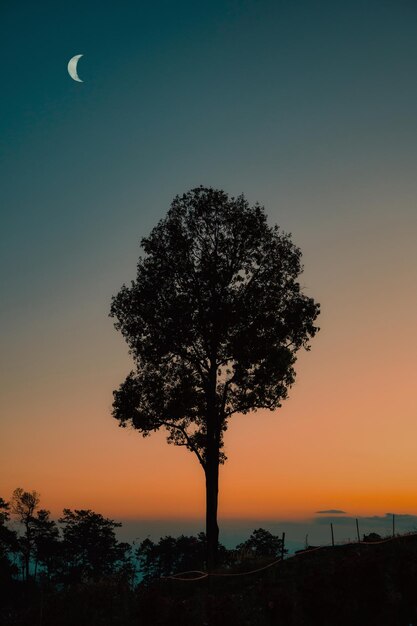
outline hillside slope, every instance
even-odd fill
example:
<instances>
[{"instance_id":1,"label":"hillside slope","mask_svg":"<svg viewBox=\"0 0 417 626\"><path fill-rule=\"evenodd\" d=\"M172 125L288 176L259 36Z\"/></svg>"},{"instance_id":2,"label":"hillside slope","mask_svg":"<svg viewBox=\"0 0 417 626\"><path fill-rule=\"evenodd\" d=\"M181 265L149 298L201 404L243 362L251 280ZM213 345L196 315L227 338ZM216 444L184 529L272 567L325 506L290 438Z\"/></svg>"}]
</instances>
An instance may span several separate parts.
<instances>
[{"instance_id":1,"label":"hillside slope","mask_svg":"<svg viewBox=\"0 0 417 626\"><path fill-rule=\"evenodd\" d=\"M142 599L146 615L152 616L149 626L194 626L206 624L213 626L374 626L402 626L417 625L417 535L409 535L378 544L354 544L326 548L301 554L256 574L236 577L215 577L209 582L162 581L149 589Z\"/></svg>"}]
</instances>

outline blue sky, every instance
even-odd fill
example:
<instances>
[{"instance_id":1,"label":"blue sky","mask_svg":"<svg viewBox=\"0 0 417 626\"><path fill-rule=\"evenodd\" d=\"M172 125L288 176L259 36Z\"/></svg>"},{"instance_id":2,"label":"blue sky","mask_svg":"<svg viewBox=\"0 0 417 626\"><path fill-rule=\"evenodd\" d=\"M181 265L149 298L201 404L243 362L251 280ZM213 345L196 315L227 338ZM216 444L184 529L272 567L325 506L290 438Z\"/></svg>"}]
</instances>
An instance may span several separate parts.
<instances>
[{"instance_id":1,"label":"blue sky","mask_svg":"<svg viewBox=\"0 0 417 626\"><path fill-rule=\"evenodd\" d=\"M136 2L10 3L2 8L3 94L0 104L2 233L2 281L7 290L6 319L15 318L30 300L35 309L53 292L62 300L75 298L108 273L125 278L136 253L135 244L165 212L174 195L199 184L219 186L235 194L244 191L250 199L267 205L269 213L303 242L312 231L331 229L346 218L346 207L340 203L340 195L348 196L350 216L373 220L387 209L366 208L353 196L364 187L386 183L407 193L414 171L416 156L416 89L415 76L417 8L413 2L368 1L343 3L326 2ZM83 52L79 67L83 83L72 82L65 69L70 56Z\"/></svg>"}]
</instances>

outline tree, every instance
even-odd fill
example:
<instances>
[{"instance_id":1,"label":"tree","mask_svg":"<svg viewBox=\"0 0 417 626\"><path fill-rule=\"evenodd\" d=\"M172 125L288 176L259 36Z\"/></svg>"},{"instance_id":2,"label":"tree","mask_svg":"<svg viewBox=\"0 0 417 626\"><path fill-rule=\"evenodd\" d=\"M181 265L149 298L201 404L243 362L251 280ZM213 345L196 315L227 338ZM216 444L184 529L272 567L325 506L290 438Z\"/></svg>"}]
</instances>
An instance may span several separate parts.
<instances>
[{"instance_id":1,"label":"tree","mask_svg":"<svg viewBox=\"0 0 417 626\"><path fill-rule=\"evenodd\" d=\"M139 565L145 584L154 578L169 576L175 573L203 569L206 558L206 538L205 534L201 532L196 536L190 536L182 535L176 538L170 536L166 536L160 539L157 544L148 538L141 542L136 552ZM223 562L227 562L228 552L225 547L219 544L219 551Z\"/></svg>"},{"instance_id":2,"label":"tree","mask_svg":"<svg viewBox=\"0 0 417 626\"><path fill-rule=\"evenodd\" d=\"M254 530L248 540L238 545L235 550L243 551L257 557L265 557L265 556L277 558L282 555L282 539L279 537L264 529L260 528ZM284 553L288 552L285 548Z\"/></svg>"},{"instance_id":3,"label":"tree","mask_svg":"<svg viewBox=\"0 0 417 626\"><path fill-rule=\"evenodd\" d=\"M116 522L90 510L76 510L64 509L62 517L58 520L63 526L63 548L68 567L70 578L78 581L85 580L97 581L116 572L117 565L125 566L126 553L130 550L129 544L118 542L115 535L115 528L120 527L121 523Z\"/></svg>"},{"instance_id":4,"label":"tree","mask_svg":"<svg viewBox=\"0 0 417 626\"><path fill-rule=\"evenodd\" d=\"M18 542L16 533L5 525L10 520L10 504L0 497L0 587L9 581L13 574L17 573L17 568L10 562L10 553L17 552L18 548Z\"/></svg>"},{"instance_id":5,"label":"tree","mask_svg":"<svg viewBox=\"0 0 417 626\"><path fill-rule=\"evenodd\" d=\"M40 498L39 494L35 491L29 492L25 491L21 488L16 488L12 494L11 507L12 513L17 516L18 521L24 526L24 535L20 539L20 544L23 561L25 579L29 581L30 573L30 561L33 549L33 535L34 513L39 504Z\"/></svg>"},{"instance_id":6,"label":"tree","mask_svg":"<svg viewBox=\"0 0 417 626\"><path fill-rule=\"evenodd\" d=\"M174 573L176 540L171 536L165 536L156 543L147 538L140 543L136 552L137 559L139 564L139 568L145 583L154 578L171 575Z\"/></svg>"},{"instance_id":7,"label":"tree","mask_svg":"<svg viewBox=\"0 0 417 626\"><path fill-rule=\"evenodd\" d=\"M61 551L61 543L59 539L59 529L55 521L50 519L50 511L41 508L33 519L32 526L32 534L34 547L35 567L35 579L39 563L43 567L49 580L53 572L56 573L60 561Z\"/></svg>"},{"instance_id":8,"label":"tree","mask_svg":"<svg viewBox=\"0 0 417 626\"><path fill-rule=\"evenodd\" d=\"M309 349L309 340L319 330L314 324L320 306L302 293L298 278L302 271L300 251L278 227L268 225L264 209L258 205L250 207L244 197L230 198L223 191L200 187L175 198L167 215L141 243L145 256L139 258L136 280L129 286L124 285L112 301L110 316L116 318L115 327L122 332L135 363L135 369L114 393L113 414L122 426L130 425L145 437L161 428L167 429L169 443L185 447L195 454L205 473L207 554L208 568L214 567L218 542L217 507L220 463L224 463L223 437L232 414L280 407L295 379L296 352L301 348Z\"/></svg>"}]
</instances>

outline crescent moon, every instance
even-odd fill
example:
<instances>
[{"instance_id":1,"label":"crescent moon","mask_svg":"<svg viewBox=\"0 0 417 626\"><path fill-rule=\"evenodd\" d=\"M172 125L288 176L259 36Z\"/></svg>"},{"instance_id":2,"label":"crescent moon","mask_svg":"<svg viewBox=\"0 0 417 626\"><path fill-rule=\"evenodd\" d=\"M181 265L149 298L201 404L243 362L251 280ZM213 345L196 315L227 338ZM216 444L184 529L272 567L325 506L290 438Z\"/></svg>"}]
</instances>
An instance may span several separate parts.
<instances>
[{"instance_id":1,"label":"crescent moon","mask_svg":"<svg viewBox=\"0 0 417 626\"><path fill-rule=\"evenodd\" d=\"M79 82L83 82L79 77L77 73L77 66L79 59L84 55L82 54L81 54L73 56L68 63L68 72L72 79Z\"/></svg>"}]
</instances>

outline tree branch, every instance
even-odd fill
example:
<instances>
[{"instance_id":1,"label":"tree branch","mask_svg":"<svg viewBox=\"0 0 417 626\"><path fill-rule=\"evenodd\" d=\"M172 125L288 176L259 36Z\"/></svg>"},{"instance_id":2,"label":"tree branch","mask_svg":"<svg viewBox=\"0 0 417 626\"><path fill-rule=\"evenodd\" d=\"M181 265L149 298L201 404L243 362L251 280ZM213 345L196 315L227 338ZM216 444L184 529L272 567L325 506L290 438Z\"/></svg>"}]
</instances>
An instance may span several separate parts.
<instances>
[{"instance_id":1,"label":"tree branch","mask_svg":"<svg viewBox=\"0 0 417 626\"><path fill-rule=\"evenodd\" d=\"M223 417L224 413L227 399L227 392L230 385L233 380L233 375L229 380L225 381L223 391L221 406L221 414Z\"/></svg>"},{"instance_id":2,"label":"tree branch","mask_svg":"<svg viewBox=\"0 0 417 626\"><path fill-rule=\"evenodd\" d=\"M193 443L185 429L185 428L177 424L172 423L167 421L158 420L159 425L168 427L169 428L174 428L182 433L187 443L182 445L186 445L189 449L195 453L204 470L205 466L204 461L200 453Z\"/></svg>"}]
</instances>

